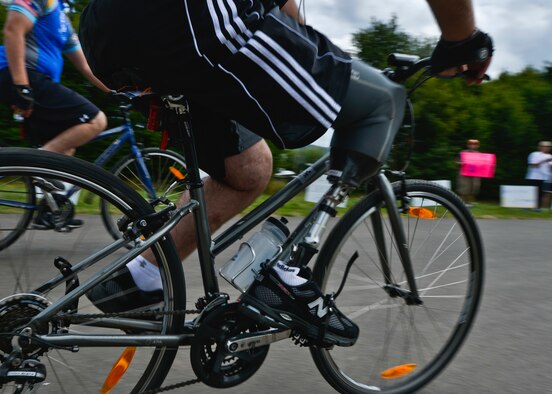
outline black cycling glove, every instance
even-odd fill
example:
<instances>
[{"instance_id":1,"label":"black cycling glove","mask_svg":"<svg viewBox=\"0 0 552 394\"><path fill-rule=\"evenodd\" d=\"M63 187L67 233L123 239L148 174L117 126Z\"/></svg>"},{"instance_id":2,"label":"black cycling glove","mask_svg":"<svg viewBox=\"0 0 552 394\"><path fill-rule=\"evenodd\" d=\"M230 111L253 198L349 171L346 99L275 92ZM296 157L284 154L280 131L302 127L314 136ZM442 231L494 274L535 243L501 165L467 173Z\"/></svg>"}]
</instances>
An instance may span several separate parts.
<instances>
[{"instance_id":1,"label":"black cycling glove","mask_svg":"<svg viewBox=\"0 0 552 394\"><path fill-rule=\"evenodd\" d=\"M34 99L33 92L32 88L28 85L14 85L13 87L14 91L13 104L18 108L22 110L29 110L33 108L34 104Z\"/></svg>"},{"instance_id":2,"label":"black cycling glove","mask_svg":"<svg viewBox=\"0 0 552 394\"><path fill-rule=\"evenodd\" d=\"M456 42L448 41L441 39L434 50L431 59L432 72L437 74L447 69L467 64L472 64L484 62L492 56L494 49L492 39L485 33L478 30L473 35L465 40Z\"/></svg>"}]
</instances>

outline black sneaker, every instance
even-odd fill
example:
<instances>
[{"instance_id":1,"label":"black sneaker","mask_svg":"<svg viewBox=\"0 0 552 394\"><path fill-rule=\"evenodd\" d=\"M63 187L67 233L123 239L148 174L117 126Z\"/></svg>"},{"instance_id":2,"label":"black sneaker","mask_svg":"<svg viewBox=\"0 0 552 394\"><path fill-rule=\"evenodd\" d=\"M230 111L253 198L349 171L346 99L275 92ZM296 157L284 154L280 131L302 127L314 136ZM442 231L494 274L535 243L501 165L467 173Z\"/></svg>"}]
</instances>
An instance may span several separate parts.
<instances>
[{"instance_id":1,"label":"black sneaker","mask_svg":"<svg viewBox=\"0 0 552 394\"><path fill-rule=\"evenodd\" d=\"M45 198L44 198L39 202L37 212L32 224L32 228L42 230L56 229L58 231L70 231L70 230L82 227L84 223L82 220L73 218L75 211L72 202L64 195L56 193L52 193L51 195L54 199L59 209L58 213L54 214L51 210Z\"/></svg>"},{"instance_id":2,"label":"black sneaker","mask_svg":"<svg viewBox=\"0 0 552 394\"><path fill-rule=\"evenodd\" d=\"M282 281L276 271L271 268L263 268L260 274L241 299L240 303L243 312L249 314L253 310L269 318L263 322L276 321L280 327L283 325L295 330L315 344L326 346L336 345L341 346L351 346L355 344L359 334L359 327L337 309L330 296L324 296L317 284L309 278L307 283L297 286L290 286ZM299 275L307 278L304 269Z\"/></svg>"},{"instance_id":3,"label":"black sneaker","mask_svg":"<svg viewBox=\"0 0 552 394\"><path fill-rule=\"evenodd\" d=\"M156 306L163 301L163 292L159 290L148 292L142 290L138 288L128 268L124 267L108 279L91 289L86 295L93 304L104 313L116 313L137 310L148 310L155 309Z\"/></svg>"},{"instance_id":4,"label":"black sneaker","mask_svg":"<svg viewBox=\"0 0 552 394\"><path fill-rule=\"evenodd\" d=\"M33 229L43 230L47 230L54 229L55 226L51 219L51 215L38 214L35 218L32 224ZM79 228L83 226L84 222L83 220L73 218L66 221L61 227L65 227L71 229L75 229Z\"/></svg>"}]
</instances>

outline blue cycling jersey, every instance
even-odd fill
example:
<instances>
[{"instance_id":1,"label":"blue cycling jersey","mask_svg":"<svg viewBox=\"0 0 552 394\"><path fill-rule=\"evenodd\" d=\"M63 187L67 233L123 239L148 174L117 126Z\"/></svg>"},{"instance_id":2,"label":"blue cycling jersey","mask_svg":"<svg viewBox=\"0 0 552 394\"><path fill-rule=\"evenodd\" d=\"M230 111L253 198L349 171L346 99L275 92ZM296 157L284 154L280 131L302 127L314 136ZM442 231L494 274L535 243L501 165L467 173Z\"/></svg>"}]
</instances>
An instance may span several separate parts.
<instances>
[{"instance_id":1,"label":"blue cycling jersey","mask_svg":"<svg viewBox=\"0 0 552 394\"><path fill-rule=\"evenodd\" d=\"M78 39L58 0L13 0L8 7L9 11L20 12L32 21L34 25L33 30L26 35L26 67L48 75L55 81L59 83L63 67L63 53L69 53L78 50L80 46ZM4 69L8 64L4 46L0 46L0 69Z\"/></svg>"}]
</instances>

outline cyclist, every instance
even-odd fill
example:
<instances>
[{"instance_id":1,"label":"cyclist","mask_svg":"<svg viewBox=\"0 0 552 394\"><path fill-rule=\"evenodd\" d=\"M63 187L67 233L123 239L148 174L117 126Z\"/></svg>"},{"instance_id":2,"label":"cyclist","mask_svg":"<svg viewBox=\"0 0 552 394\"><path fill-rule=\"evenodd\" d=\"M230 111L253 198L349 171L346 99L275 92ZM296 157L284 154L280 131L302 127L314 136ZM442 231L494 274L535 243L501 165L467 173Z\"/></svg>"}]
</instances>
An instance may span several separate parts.
<instances>
[{"instance_id":1,"label":"cyclist","mask_svg":"<svg viewBox=\"0 0 552 394\"><path fill-rule=\"evenodd\" d=\"M25 138L35 145L42 145L42 149L66 154L73 155L76 147L83 145L105 129L107 122L106 116L94 104L70 89L60 84L60 78L63 66L63 54L72 62L85 78L105 92L110 91L101 81L94 76L88 64L69 20L64 12L64 4L57 0L12 0L9 5L4 30L4 45L0 47L0 102L10 106L16 114L24 117L23 127ZM35 228L52 228L52 224L40 216L35 219ZM82 221L72 218L66 225L73 228L82 225Z\"/></svg>"},{"instance_id":2,"label":"cyclist","mask_svg":"<svg viewBox=\"0 0 552 394\"><path fill-rule=\"evenodd\" d=\"M224 119L235 119L260 136L271 140L280 148L296 148L314 141L332 125L336 130L332 142L331 172L338 182L355 185L377 172L388 155L391 142L402 121L406 94L402 87L389 81L379 71L351 58L314 29L302 23L295 0L236 0L202 1L92 0L82 16L80 33L85 52L94 72L109 86L137 85L149 87L160 93L184 93L191 102L195 129L199 139L199 151L211 176L205 183L209 219L212 231L245 207L264 189L271 172L271 158L265 143L260 138L246 145L236 134L247 133L242 126ZM262 281L255 281L240 302L253 303L262 312L310 337L332 344L348 346L355 343L359 328L335 307L309 278L307 271L278 264L264 273ZM448 77L464 71L472 72L469 83L480 83L490 62L493 49L490 37L476 28L471 0L427 0L443 33L432 57L433 71ZM160 278L151 255L144 255L129 263L126 268L90 292L88 297L103 311L126 310L159 301ZM173 235L183 259L195 248L192 217L181 220ZM219 120L219 129L209 128L214 119ZM233 151L227 149L229 139L234 145Z\"/></svg>"}]
</instances>

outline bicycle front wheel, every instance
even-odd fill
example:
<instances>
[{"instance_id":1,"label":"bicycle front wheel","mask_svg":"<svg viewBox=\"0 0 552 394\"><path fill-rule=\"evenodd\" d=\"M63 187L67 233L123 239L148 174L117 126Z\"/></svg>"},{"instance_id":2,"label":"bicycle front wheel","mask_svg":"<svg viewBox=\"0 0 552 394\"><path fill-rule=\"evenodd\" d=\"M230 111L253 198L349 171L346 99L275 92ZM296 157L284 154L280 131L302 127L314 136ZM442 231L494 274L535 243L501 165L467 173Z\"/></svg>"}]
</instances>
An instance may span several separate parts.
<instances>
[{"instance_id":1,"label":"bicycle front wheel","mask_svg":"<svg viewBox=\"0 0 552 394\"><path fill-rule=\"evenodd\" d=\"M397 247L380 193L374 191L348 211L332 231L322 248L314 269L314 277L325 293L337 292L345 275L345 284L336 301L339 309L360 326L360 337L353 348L310 349L319 370L333 387L342 393L411 393L431 381L447 364L458 351L474 320L482 292L483 280L483 256L482 243L475 221L460 199L451 192L431 182L419 181L406 181L406 192L410 199L410 209L401 215L407 239L417 288L422 305L408 305L407 299L410 289L397 251ZM396 196L401 193L401 183L394 185Z\"/></svg>"},{"instance_id":2,"label":"bicycle front wheel","mask_svg":"<svg viewBox=\"0 0 552 394\"><path fill-rule=\"evenodd\" d=\"M38 178L63 182L71 189L73 185L84 191L91 201L74 201L76 213L83 223L70 231L30 230L25 232L19 242L0 252L0 360L4 362L13 350L13 333L25 325L29 320L79 286L84 286L88 280L110 268L131 259L133 251L125 248L123 241L117 242L103 229L98 208L100 199L108 201L132 222L153 213L151 206L135 192L110 173L82 160L48 152L22 148L3 148L0 152L0 180L18 177ZM182 333L185 316L173 313L185 309L184 278L180 261L171 237L167 236L152 244L151 250L156 257L162 282L162 290L155 307L156 317L143 314L131 317L102 315L85 294L74 298L68 306L34 330L42 339L23 348L23 358L43 364L46 370L46 381L28 387L22 392L69 393L94 393L103 392L118 393L143 392L160 386L171 366L178 348L144 340L133 342L135 348L126 348L125 338L130 334L134 337ZM3 384L2 392L19 392L14 382ZM63 346L51 344L49 340L66 340ZM67 198L60 192L55 200L59 202ZM0 211L0 221L10 214ZM64 277L76 269L76 277ZM75 339L80 341L78 346L72 344ZM130 288L127 293L132 294L136 289Z\"/></svg>"},{"instance_id":3,"label":"bicycle front wheel","mask_svg":"<svg viewBox=\"0 0 552 394\"><path fill-rule=\"evenodd\" d=\"M186 177L186 169L185 160L183 156L175 152L156 148L147 148L140 151L144 160L140 161L135 155L131 154L120 160L113 168L111 172L147 200L150 201L159 197L164 196L170 201L176 204L186 189L185 184L179 184L169 190L170 187L180 174ZM121 215L117 208L105 201L101 201L101 209L102 219L106 228L111 235L116 239L120 236L120 232L117 226L117 221Z\"/></svg>"}]
</instances>

